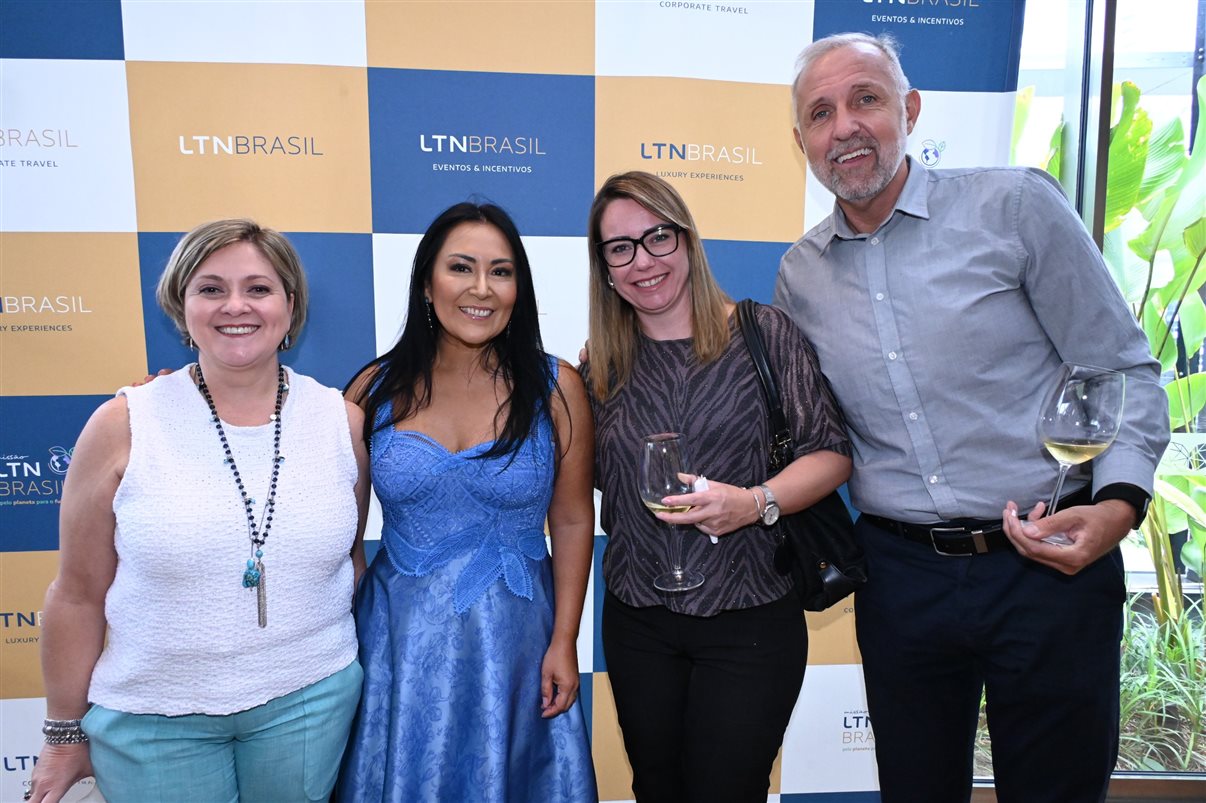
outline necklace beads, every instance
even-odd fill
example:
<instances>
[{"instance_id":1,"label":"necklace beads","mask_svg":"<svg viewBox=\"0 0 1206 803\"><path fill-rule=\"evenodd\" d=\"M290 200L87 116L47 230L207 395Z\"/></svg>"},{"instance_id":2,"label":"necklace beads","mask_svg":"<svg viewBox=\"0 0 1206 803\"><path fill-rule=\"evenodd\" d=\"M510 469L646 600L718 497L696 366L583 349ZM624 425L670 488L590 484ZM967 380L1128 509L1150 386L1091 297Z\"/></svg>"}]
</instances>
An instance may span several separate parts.
<instances>
[{"instance_id":1,"label":"necklace beads","mask_svg":"<svg viewBox=\"0 0 1206 803\"><path fill-rule=\"evenodd\" d=\"M248 496L220 418L199 363L196 367L197 386L208 407L224 453L224 463L229 466L241 498L246 516L251 552L242 575L243 588L256 589L259 628L267 625L266 574L262 561L263 551L272 523L280 468L285 459L280 453L282 419L281 414L284 395L288 388L284 366L278 366L278 380L273 413L270 417L274 424L272 469L267 498L261 513L261 521L257 528L253 510L254 500Z\"/></svg>"}]
</instances>

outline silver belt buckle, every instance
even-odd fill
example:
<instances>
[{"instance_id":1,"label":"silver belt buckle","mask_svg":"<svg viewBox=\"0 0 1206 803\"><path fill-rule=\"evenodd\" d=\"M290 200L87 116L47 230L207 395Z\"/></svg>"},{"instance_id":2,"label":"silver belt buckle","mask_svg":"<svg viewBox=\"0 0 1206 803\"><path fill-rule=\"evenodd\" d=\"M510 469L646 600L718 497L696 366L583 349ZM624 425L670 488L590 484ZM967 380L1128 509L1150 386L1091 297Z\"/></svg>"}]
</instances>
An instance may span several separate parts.
<instances>
[{"instance_id":1,"label":"silver belt buckle","mask_svg":"<svg viewBox=\"0 0 1206 803\"><path fill-rule=\"evenodd\" d=\"M947 557L967 557L973 553L944 551L939 545L937 533L959 533L968 535L972 538L974 550L974 554L985 554L988 550L983 530L970 531L962 527L933 527L929 528L931 543L936 553Z\"/></svg>"}]
</instances>

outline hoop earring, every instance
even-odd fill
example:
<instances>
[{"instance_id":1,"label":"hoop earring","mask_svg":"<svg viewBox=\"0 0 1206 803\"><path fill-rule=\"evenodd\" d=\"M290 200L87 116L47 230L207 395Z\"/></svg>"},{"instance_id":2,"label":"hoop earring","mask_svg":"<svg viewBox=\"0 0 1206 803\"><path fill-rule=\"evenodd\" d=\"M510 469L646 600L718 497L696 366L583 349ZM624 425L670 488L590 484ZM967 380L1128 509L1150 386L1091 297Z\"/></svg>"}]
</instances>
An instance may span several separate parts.
<instances>
[{"instance_id":1,"label":"hoop earring","mask_svg":"<svg viewBox=\"0 0 1206 803\"><path fill-rule=\"evenodd\" d=\"M278 347L278 351L285 351L291 348L293 344L293 342L290 334L287 333L282 341Z\"/></svg>"},{"instance_id":2,"label":"hoop earring","mask_svg":"<svg viewBox=\"0 0 1206 803\"><path fill-rule=\"evenodd\" d=\"M615 285L612 275L608 274L606 280L609 288L614 289Z\"/></svg>"},{"instance_id":3,"label":"hoop earring","mask_svg":"<svg viewBox=\"0 0 1206 803\"><path fill-rule=\"evenodd\" d=\"M431 300L425 298L425 311L428 327L430 331L434 331L434 327L432 317L432 304Z\"/></svg>"},{"instance_id":4,"label":"hoop earring","mask_svg":"<svg viewBox=\"0 0 1206 803\"><path fill-rule=\"evenodd\" d=\"M196 346L194 341L191 335L186 334L185 339L185 343L186 347L190 350L196 350Z\"/></svg>"}]
</instances>

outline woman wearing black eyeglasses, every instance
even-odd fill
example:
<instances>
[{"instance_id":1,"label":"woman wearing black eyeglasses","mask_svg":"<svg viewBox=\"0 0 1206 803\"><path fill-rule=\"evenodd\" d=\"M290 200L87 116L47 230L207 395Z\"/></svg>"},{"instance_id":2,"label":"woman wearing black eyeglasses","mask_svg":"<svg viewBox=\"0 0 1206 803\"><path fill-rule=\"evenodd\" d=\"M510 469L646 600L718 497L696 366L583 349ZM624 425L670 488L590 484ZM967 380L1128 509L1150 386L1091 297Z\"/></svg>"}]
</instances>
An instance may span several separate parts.
<instances>
[{"instance_id":1,"label":"woman wearing black eyeglasses","mask_svg":"<svg viewBox=\"0 0 1206 803\"><path fill-rule=\"evenodd\" d=\"M590 212L588 237L591 263L588 362L583 369L596 420L596 484L602 491L601 524L610 537L602 568L606 586L602 631L607 667L639 801L764 801L769 787L769 774L801 686L807 654L807 634L800 604L788 578L775 573L773 523L780 512L796 512L825 496L849 477L851 462L842 420L810 348L784 313L761 306L756 315L784 393L784 404L796 445L796 460L769 481L766 412L753 363L736 326L733 303L713 280L691 213L670 184L648 173L633 172L610 177L596 195ZM645 435L682 432L691 452L692 470L708 474L707 488L662 499L668 506L690 506L686 512L653 514L643 504L635 479ZM667 523L683 525L682 566L703 575L703 585L684 591L658 591L654 579L675 561Z\"/></svg>"}]
</instances>

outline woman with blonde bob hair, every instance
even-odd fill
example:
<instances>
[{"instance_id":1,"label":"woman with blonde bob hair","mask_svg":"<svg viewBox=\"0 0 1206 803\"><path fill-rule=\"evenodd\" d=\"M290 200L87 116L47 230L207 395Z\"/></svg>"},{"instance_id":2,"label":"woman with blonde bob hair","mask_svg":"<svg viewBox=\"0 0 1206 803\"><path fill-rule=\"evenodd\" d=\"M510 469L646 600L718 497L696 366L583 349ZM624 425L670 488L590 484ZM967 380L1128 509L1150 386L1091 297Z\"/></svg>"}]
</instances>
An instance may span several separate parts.
<instances>
[{"instance_id":1,"label":"woman with blonde bob hair","mask_svg":"<svg viewBox=\"0 0 1206 803\"><path fill-rule=\"evenodd\" d=\"M286 238L249 220L223 220L202 225L185 235L172 254L158 286L158 301L198 356L194 363L142 386L124 388L94 413L77 441L63 491L60 518L60 566L44 605L42 660L47 702L46 741L25 800L55 802L81 777L93 774L106 800L321 801L331 794L363 680L351 610L355 580L365 568L362 545L368 490L362 412L339 393L281 365L277 354L291 345L305 321L307 294L301 263Z\"/></svg>"},{"instance_id":2,"label":"woman with blonde bob hair","mask_svg":"<svg viewBox=\"0 0 1206 803\"><path fill-rule=\"evenodd\" d=\"M798 596L773 566L776 515L798 511L827 495L848 477L851 464L843 423L812 350L783 312L758 306L756 317L782 390L784 410L793 433L795 460L768 480L769 439L766 410L754 366L736 324L735 305L713 279L696 224L681 197L667 182L646 172L610 176L596 195L589 214L590 284L589 360L583 369L596 421L595 483L602 490L601 523L609 538L604 558L603 647L638 801L765 801L770 771L803 680L808 638ZM684 513L649 512L634 483L645 435L681 432L691 456L691 469L709 478L694 491L662 497L660 505L688 508ZM666 524L688 525L680 566L703 577L700 585L683 590L659 590L654 581L675 562Z\"/></svg>"}]
</instances>

